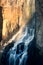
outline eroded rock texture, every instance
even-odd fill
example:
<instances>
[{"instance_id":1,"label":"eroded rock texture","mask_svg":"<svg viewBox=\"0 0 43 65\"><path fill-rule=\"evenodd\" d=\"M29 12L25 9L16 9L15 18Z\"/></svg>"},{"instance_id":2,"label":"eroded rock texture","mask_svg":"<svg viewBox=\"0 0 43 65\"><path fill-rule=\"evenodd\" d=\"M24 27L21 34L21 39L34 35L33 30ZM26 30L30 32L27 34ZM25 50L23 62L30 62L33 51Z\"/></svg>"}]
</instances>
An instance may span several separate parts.
<instances>
[{"instance_id":1,"label":"eroded rock texture","mask_svg":"<svg viewBox=\"0 0 43 65\"><path fill-rule=\"evenodd\" d=\"M2 36L3 39L6 39L10 34L11 33L18 29L22 26L26 24L27 22L31 17L34 11L34 7L36 6L32 6L36 4L34 4L35 0L30 0L32 1L28 0L1 0L0 6L3 7L2 13L3 19L3 23Z\"/></svg>"},{"instance_id":2,"label":"eroded rock texture","mask_svg":"<svg viewBox=\"0 0 43 65\"><path fill-rule=\"evenodd\" d=\"M43 48L42 47L43 47L43 42L42 39L43 39L43 29L42 28L43 28L43 22L42 21L43 20L43 14L42 14L43 12L42 12L42 4L40 0L36 0L37 2L36 2L36 18L35 18L35 21L36 21L36 26L35 26L36 32L35 33L36 33L36 36L34 35L34 33L32 34L33 31L32 30L35 30L33 29L32 25L30 26L30 28L29 27L24 26L25 28L21 28L21 31L19 30L20 32L17 34L18 36L16 37L16 41L15 42L13 42L11 44L8 44L8 46L5 47L4 51L3 51L2 58L1 58L1 63L2 65L43 65ZM30 17L32 17L29 15L30 17L29 18L27 16L24 16L24 14L23 14L24 17L25 17L25 19L23 18L23 20L25 20L27 24L27 20L29 21ZM24 11L26 15L27 15L27 10L26 11ZM34 22L34 20L33 21L31 20L32 23ZM23 24L18 26L22 26ZM20 36L21 38L19 39L19 36ZM33 20L35 16L33 17ZM30 12L31 10L29 10ZM34 36L36 37L34 38ZM11 38L14 39L14 38ZM39 6L39 5L41 5ZM30 13L32 15L31 13ZM11 20L13 20L11 19ZM31 29L29 30L29 29ZM24 34L22 35L22 34ZM37 38L35 39L35 38ZM29 41L31 41L29 42ZM23 42L21 43L21 42ZM15 44L13 45L13 44ZM7 57L5 58L5 57ZM28 0L29 1L29 0ZM33 1L33 0L32 1ZM20 2L20 1L19 1ZM40 3L41 3L41 4ZM25 7L26 7L26 6ZM40 7L41 7L41 8ZM20 11L21 11L21 10ZM25 24L25 23L24 23ZM29 24L28 24L29 25ZM34 24L33 25L34 25ZM28 28L29 28L29 29ZM32 29L31 28L32 28ZM31 31L31 32L30 31ZM18 34L19 34L19 35ZM19 39L19 40L18 39ZM20 44L20 45L19 45ZM24 60L25 59L25 60Z\"/></svg>"},{"instance_id":3,"label":"eroded rock texture","mask_svg":"<svg viewBox=\"0 0 43 65\"><path fill-rule=\"evenodd\" d=\"M43 55L43 1L41 0L42 1L38 0L40 1L36 0L36 41L37 45L41 50L41 51ZM40 48L40 47L41 47L42 48Z\"/></svg>"}]
</instances>

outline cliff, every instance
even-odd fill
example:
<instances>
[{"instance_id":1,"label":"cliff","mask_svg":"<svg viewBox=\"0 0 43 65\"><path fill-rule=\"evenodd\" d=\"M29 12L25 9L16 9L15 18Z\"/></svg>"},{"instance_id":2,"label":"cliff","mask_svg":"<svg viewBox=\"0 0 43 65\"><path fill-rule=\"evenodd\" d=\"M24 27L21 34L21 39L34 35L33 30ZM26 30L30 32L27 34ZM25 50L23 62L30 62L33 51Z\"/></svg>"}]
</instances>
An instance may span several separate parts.
<instances>
[{"instance_id":1,"label":"cliff","mask_svg":"<svg viewBox=\"0 0 43 65\"><path fill-rule=\"evenodd\" d=\"M2 6L2 11L1 15L3 20L2 23L3 21L2 26L2 39L4 39L4 40L9 38L12 37L13 34L18 30L19 30L19 28L26 24L28 21L29 23L29 21L35 10L35 5L34 7L35 3L35 0L31 0L31 3L30 0L25 0L27 1L23 0L1 0L0 3L1 8ZM1 9L0 8L0 10L1 10Z\"/></svg>"}]
</instances>

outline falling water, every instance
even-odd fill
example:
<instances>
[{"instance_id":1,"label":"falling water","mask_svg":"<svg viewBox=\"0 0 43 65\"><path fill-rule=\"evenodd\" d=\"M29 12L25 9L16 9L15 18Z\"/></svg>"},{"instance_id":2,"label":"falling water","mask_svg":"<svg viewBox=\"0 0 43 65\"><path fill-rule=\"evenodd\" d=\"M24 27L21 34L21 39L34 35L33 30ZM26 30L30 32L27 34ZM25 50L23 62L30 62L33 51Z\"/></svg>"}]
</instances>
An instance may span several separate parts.
<instances>
[{"instance_id":1,"label":"falling water","mask_svg":"<svg viewBox=\"0 0 43 65\"><path fill-rule=\"evenodd\" d=\"M8 61L9 64L10 65L26 65L26 63L28 56L28 46L31 46L32 43L31 43L34 38L35 28L34 29L35 20L36 19L34 19L31 26L26 26L23 32L21 33L23 34L20 39L15 42L13 47L8 51L7 56L7 58L9 54L9 56L8 60L9 62ZM33 24L33 22L34 22L34 23Z\"/></svg>"},{"instance_id":2,"label":"falling water","mask_svg":"<svg viewBox=\"0 0 43 65\"><path fill-rule=\"evenodd\" d=\"M4 59L4 56L3 56L2 61L4 64L1 65L4 65L5 64L5 65L27 65L27 60L29 55L28 55L28 52L29 52L30 55L32 55L31 53L33 53L33 51L30 51L30 49L32 50L33 48L31 48L31 46L34 46L34 43L32 41L34 40L34 34L35 34L35 17L33 16L33 18L30 20L30 23L26 26L25 27L22 32L20 31L20 33L23 33L21 34L20 38L19 38L19 35L17 37L18 40L16 40L15 42L13 42L14 45L13 45L13 47L10 48L9 50L7 49L7 52L6 52L6 49L7 47L6 47L3 55L5 55L6 58ZM29 48L29 51L28 51ZM19 38L19 39L18 38ZM12 44L11 44L12 45ZM9 45L8 45L9 46ZM8 47L9 48L9 47ZM3 61L4 60L4 61ZM5 63L4 62L5 62Z\"/></svg>"},{"instance_id":3,"label":"falling water","mask_svg":"<svg viewBox=\"0 0 43 65\"><path fill-rule=\"evenodd\" d=\"M8 53L9 55L10 53L9 60L9 65L21 65L24 64L25 65L27 58L27 52L29 43L34 39L34 29L30 29L29 33L28 31L28 27L26 27L25 31L23 32L25 32L23 36L20 40L21 41L16 42L13 47L13 48L10 49ZM17 64L17 63L18 63L19 64Z\"/></svg>"}]
</instances>

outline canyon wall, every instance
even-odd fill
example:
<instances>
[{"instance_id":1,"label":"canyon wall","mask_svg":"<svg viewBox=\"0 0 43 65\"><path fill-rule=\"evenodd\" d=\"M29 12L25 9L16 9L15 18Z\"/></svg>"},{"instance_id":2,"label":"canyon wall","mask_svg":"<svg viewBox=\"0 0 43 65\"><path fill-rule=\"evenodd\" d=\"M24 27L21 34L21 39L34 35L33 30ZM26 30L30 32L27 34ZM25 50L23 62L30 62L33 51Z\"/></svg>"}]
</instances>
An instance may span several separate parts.
<instances>
[{"instance_id":1,"label":"canyon wall","mask_svg":"<svg viewBox=\"0 0 43 65\"><path fill-rule=\"evenodd\" d=\"M35 0L30 0L32 1L28 0L2 0L0 1L0 5L2 8L2 14L3 20L3 24L2 28L3 26L2 31L2 38L5 39L8 37L17 30L21 27L26 25L27 23L27 21L28 23L30 19L35 10L35 5L34 7L35 3Z\"/></svg>"}]
</instances>

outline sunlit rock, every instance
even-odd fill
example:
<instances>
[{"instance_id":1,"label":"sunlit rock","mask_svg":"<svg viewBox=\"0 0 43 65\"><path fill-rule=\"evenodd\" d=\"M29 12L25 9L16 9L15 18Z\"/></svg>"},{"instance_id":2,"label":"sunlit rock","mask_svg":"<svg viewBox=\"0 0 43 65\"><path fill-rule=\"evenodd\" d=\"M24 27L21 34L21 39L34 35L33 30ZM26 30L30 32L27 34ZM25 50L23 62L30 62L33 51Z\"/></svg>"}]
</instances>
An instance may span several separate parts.
<instances>
[{"instance_id":1,"label":"sunlit rock","mask_svg":"<svg viewBox=\"0 0 43 65\"><path fill-rule=\"evenodd\" d=\"M2 12L3 19L3 23L2 36L3 39L6 39L9 35L11 33L17 29L18 29L22 26L26 24L28 22L35 10L35 0L30 0L32 1L28 0L24 1L26 0L1 0L1 6L3 7Z\"/></svg>"}]
</instances>

